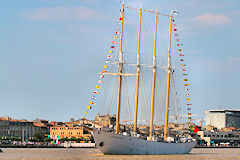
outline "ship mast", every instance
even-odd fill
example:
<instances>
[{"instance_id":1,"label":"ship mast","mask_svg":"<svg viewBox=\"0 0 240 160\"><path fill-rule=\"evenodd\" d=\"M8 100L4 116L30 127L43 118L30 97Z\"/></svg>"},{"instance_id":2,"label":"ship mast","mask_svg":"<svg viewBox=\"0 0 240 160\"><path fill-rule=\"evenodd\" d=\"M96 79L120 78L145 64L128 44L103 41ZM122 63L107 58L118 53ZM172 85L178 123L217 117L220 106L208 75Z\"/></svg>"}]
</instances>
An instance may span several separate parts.
<instances>
[{"instance_id":1,"label":"ship mast","mask_svg":"<svg viewBox=\"0 0 240 160\"><path fill-rule=\"evenodd\" d=\"M166 105L165 123L164 130L164 139L166 142L168 131L168 120L169 108L169 104L170 90L170 86L171 70L171 57L170 53L171 47L171 41L172 25L172 19L173 17L171 12L170 19L169 35L169 39L168 54L168 62L167 71L168 75L167 84L167 90Z\"/></svg>"},{"instance_id":2,"label":"ship mast","mask_svg":"<svg viewBox=\"0 0 240 160\"><path fill-rule=\"evenodd\" d=\"M141 30L141 21L142 9L140 6L139 19L139 25L138 40L137 56L137 70L136 85L135 101L135 106L134 121L134 126L133 133L135 133L136 135L137 131L137 119L138 107L138 103L139 89L139 85L140 69L140 46Z\"/></svg>"},{"instance_id":3,"label":"ship mast","mask_svg":"<svg viewBox=\"0 0 240 160\"><path fill-rule=\"evenodd\" d=\"M152 140L153 130L153 121L154 109L154 105L155 99L154 101L155 93L155 87L156 71L156 45L157 29L157 22L158 14L156 9L155 20L155 26L154 41L153 59L153 73L152 86L152 90L151 105L151 112L150 127L149 140Z\"/></svg>"},{"instance_id":4,"label":"ship mast","mask_svg":"<svg viewBox=\"0 0 240 160\"><path fill-rule=\"evenodd\" d=\"M122 77L121 73L123 72L123 60L122 45L123 29L123 24L124 8L124 3L122 4L121 13L121 29L120 40L119 57L119 78L118 82L119 80L118 87L118 95L117 108L116 125L116 134L120 134L119 133L120 124L119 126L120 117L120 111L121 99L121 95L122 81Z\"/></svg>"}]
</instances>

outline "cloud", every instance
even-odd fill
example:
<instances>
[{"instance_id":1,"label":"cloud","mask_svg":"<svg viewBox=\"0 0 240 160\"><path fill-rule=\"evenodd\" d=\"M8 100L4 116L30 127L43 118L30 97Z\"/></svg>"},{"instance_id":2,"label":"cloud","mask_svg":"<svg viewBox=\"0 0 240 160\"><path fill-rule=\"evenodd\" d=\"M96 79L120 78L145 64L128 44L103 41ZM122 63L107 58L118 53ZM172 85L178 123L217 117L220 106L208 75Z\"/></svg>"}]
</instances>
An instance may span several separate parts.
<instances>
[{"instance_id":1,"label":"cloud","mask_svg":"<svg viewBox=\"0 0 240 160\"><path fill-rule=\"evenodd\" d=\"M227 60L230 62L240 62L240 58L236 57L231 57Z\"/></svg>"},{"instance_id":2,"label":"cloud","mask_svg":"<svg viewBox=\"0 0 240 160\"><path fill-rule=\"evenodd\" d=\"M194 17L190 19L190 23L191 22L194 24L200 25L201 26L208 27L222 25L229 24L231 21L226 15L222 14L212 14L208 13L210 14L206 14Z\"/></svg>"},{"instance_id":3,"label":"cloud","mask_svg":"<svg viewBox=\"0 0 240 160\"><path fill-rule=\"evenodd\" d=\"M110 19L106 16L102 15L102 14L95 11L84 6L79 6L81 7L57 7L41 8L33 10L34 11L24 13L24 17L25 17L32 20L62 20L71 19L90 20L95 20L99 19L103 20L107 20Z\"/></svg>"}]
</instances>

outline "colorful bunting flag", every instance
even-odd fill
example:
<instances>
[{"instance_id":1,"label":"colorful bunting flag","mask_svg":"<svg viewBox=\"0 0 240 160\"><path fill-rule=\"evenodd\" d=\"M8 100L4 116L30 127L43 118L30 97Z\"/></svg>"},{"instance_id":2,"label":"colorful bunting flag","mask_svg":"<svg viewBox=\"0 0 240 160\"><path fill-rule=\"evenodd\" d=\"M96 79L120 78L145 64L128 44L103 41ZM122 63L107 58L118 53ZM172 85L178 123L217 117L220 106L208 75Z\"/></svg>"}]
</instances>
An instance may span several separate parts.
<instances>
[{"instance_id":1,"label":"colorful bunting flag","mask_svg":"<svg viewBox=\"0 0 240 160\"><path fill-rule=\"evenodd\" d=\"M193 104L187 104L189 106Z\"/></svg>"},{"instance_id":2,"label":"colorful bunting flag","mask_svg":"<svg viewBox=\"0 0 240 160\"><path fill-rule=\"evenodd\" d=\"M183 49L179 49L180 53L182 50Z\"/></svg>"},{"instance_id":3,"label":"colorful bunting flag","mask_svg":"<svg viewBox=\"0 0 240 160\"><path fill-rule=\"evenodd\" d=\"M181 56L185 56L183 54L179 54Z\"/></svg>"},{"instance_id":4,"label":"colorful bunting flag","mask_svg":"<svg viewBox=\"0 0 240 160\"><path fill-rule=\"evenodd\" d=\"M184 44L177 44L177 46L182 46Z\"/></svg>"},{"instance_id":5,"label":"colorful bunting flag","mask_svg":"<svg viewBox=\"0 0 240 160\"><path fill-rule=\"evenodd\" d=\"M184 79L184 81L188 81L188 79Z\"/></svg>"},{"instance_id":6,"label":"colorful bunting flag","mask_svg":"<svg viewBox=\"0 0 240 160\"><path fill-rule=\"evenodd\" d=\"M187 110L191 110L191 108L187 108Z\"/></svg>"},{"instance_id":7,"label":"colorful bunting flag","mask_svg":"<svg viewBox=\"0 0 240 160\"><path fill-rule=\"evenodd\" d=\"M178 41L180 41L180 39L175 39Z\"/></svg>"},{"instance_id":8,"label":"colorful bunting flag","mask_svg":"<svg viewBox=\"0 0 240 160\"><path fill-rule=\"evenodd\" d=\"M174 31L177 31L177 29L174 29Z\"/></svg>"},{"instance_id":9,"label":"colorful bunting flag","mask_svg":"<svg viewBox=\"0 0 240 160\"><path fill-rule=\"evenodd\" d=\"M183 64L181 64L182 67L183 65L183 67L187 65Z\"/></svg>"},{"instance_id":10,"label":"colorful bunting flag","mask_svg":"<svg viewBox=\"0 0 240 160\"><path fill-rule=\"evenodd\" d=\"M188 101L190 101L190 98L185 99Z\"/></svg>"},{"instance_id":11,"label":"colorful bunting flag","mask_svg":"<svg viewBox=\"0 0 240 160\"><path fill-rule=\"evenodd\" d=\"M101 89L101 88L98 84L96 87L97 89Z\"/></svg>"},{"instance_id":12,"label":"colorful bunting flag","mask_svg":"<svg viewBox=\"0 0 240 160\"><path fill-rule=\"evenodd\" d=\"M186 96L190 96L189 92L188 94L187 92Z\"/></svg>"},{"instance_id":13,"label":"colorful bunting flag","mask_svg":"<svg viewBox=\"0 0 240 160\"><path fill-rule=\"evenodd\" d=\"M88 103L91 104L95 105L95 103L91 101Z\"/></svg>"},{"instance_id":14,"label":"colorful bunting flag","mask_svg":"<svg viewBox=\"0 0 240 160\"><path fill-rule=\"evenodd\" d=\"M183 74L183 76L188 76L188 74Z\"/></svg>"},{"instance_id":15,"label":"colorful bunting flag","mask_svg":"<svg viewBox=\"0 0 240 160\"><path fill-rule=\"evenodd\" d=\"M113 52L112 48L113 49L115 48L115 44L118 44L118 37L117 35L121 33L118 31L120 28L121 23L122 25L123 18L121 17L118 19L122 22L117 23L119 24L116 28L117 31L115 31L115 34L113 38L114 40L112 42L111 49L110 48L109 53L107 56L107 60L104 62L106 63L110 63L110 59L113 57L109 54L114 53ZM90 100L89 104L92 104L88 106L87 105L87 109L92 109L92 106L91 105L96 105L96 103L95 103L91 101ZM99 94L101 93L96 90L95 89L93 93L95 94ZM101 84L105 82L101 80L98 80L98 84ZM101 89L101 86L97 85L96 84L96 89ZM96 100L96 97L94 96L93 95L91 99L93 100ZM108 65L106 64L103 67L104 69L108 67ZM100 75L100 79L104 78L104 75ZM107 72L106 70L102 70L102 73L106 73ZM89 112L85 111L84 114L86 114ZM84 120L84 117L83 118Z\"/></svg>"},{"instance_id":16,"label":"colorful bunting flag","mask_svg":"<svg viewBox=\"0 0 240 160\"><path fill-rule=\"evenodd\" d=\"M187 91L190 89L186 88L186 92Z\"/></svg>"},{"instance_id":17,"label":"colorful bunting flag","mask_svg":"<svg viewBox=\"0 0 240 160\"><path fill-rule=\"evenodd\" d=\"M91 109L93 107L89 106L88 105L87 109Z\"/></svg>"},{"instance_id":18,"label":"colorful bunting flag","mask_svg":"<svg viewBox=\"0 0 240 160\"><path fill-rule=\"evenodd\" d=\"M104 81L99 80L98 83L104 83Z\"/></svg>"},{"instance_id":19,"label":"colorful bunting flag","mask_svg":"<svg viewBox=\"0 0 240 160\"><path fill-rule=\"evenodd\" d=\"M188 113L188 115L193 115L190 113Z\"/></svg>"},{"instance_id":20,"label":"colorful bunting flag","mask_svg":"<svg viewBox=\"0 0 240 160\"><path fill-rule=\"evenodd\" d=\"M182 69L182 71L186 71L186 69Z\"/></svg>"},{"instance_id":21,"label":"colorful bunting flag","mask_svg":"<svg viewBox=\"0 0 240 160\"><path fill-rule=\"evenodd\" d=\"M185 61L182 59L180 59L180 61Z\"/></svg>"},{"instance_id":22,"label":"colorful bunting flag","mask_svg":"<svg viewBox=\"0 0 240 160\"><path fill-rule=\"evenodd\" d=\"M174 15L179 15L179 11L177 11L173 10L172 13Z\"/></svg>"},{"instance_id":23,"label":"colorful bunting flag","mask_svg":"<svg viewBox=\"0 0 240 160\"><path fill-rule=\"evenodd\" d=\"M100 94L100 92L96 91L94 91L94 94Z\"/></svg>"},{"instance_id":24,"label":"colorful bunting flag","mask_svg":"<svg viewBox=\"0 0 240 160\"><path fill-rule=\"evenodd\" d=\"M189 84L185 84L185 86L189 86Z\"/></svg>"}]
</instances>

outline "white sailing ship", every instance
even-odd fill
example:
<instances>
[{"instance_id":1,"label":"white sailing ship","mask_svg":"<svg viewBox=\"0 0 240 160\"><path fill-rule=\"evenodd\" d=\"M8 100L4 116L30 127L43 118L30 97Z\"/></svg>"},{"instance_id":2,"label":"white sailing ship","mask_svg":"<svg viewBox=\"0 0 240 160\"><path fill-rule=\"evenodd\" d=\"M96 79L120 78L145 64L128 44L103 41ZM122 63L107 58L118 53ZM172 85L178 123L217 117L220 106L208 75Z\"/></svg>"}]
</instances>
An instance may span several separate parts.
<instances>
[{"instance_id":1,"label":"white sailing ship","mask_svg":"<svg viewBox=\"0 0 240 160\"><path fill-rule=\"evenodd\" d=\"M155 13L155 25L154 46L153 53L152 76L151 105L151 111L149 136L142 139L137 132L137 119L139 87L140 67L140 42L141 24L141 20L142 8L139 9L139 23L138 42L137 55L136 74L128 73L123 73L123 66L124 64L122 48L123 35L124 15L124 4L122 4L120 21L121 19L120 38L119 54L118 67L118 73L100 73L106 75L112 75L118 77L118 85L117 108L116 121L115 132L103 130L94 129L93 134L96 145L101 152L105 154L124 155L149 155L172 154L186 154L190 152L197 142L193 140L185 138L185 141L177 141L171 142L167 140L169 134L168 123L169 115L170 82L172 74L171 55L171 43L173 15L174 11L172 11L170 15L167 15L170 19L169 35L168 54L168 58L166 70L167 72L166 105L165 114L164 137L164 140L158 142L154 136L154 128L153 124L154 120L154 109L156 78L156 43L157 31L158 15L162 14L157 11L152 11L152 13ZM135 103L134 124L132 134L124 134L120 133L120 111L121 107L122 85L122 76L136 76L136 84Z\"/></svg>"}]
</instances>

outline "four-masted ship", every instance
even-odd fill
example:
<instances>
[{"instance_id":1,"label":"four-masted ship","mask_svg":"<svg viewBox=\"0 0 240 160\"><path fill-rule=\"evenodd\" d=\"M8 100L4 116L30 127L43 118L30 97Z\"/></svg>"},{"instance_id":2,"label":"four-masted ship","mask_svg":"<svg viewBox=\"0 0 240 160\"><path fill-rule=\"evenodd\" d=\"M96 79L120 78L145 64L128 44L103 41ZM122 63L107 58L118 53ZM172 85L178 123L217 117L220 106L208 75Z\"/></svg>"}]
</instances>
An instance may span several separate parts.
<instances>
[{"instance_id":1,"label":"four-masted ship","mask_svg":"<svg viewBox=\"0 0 240 160\"><path fill-rule=\"evenodd\" d=\"M155 141L153 134L154 109L156 78L156 46L158 18L159 12L155 10L155 26L154 43L153 56L152 75L151 106L150 127L149 136L147 140L137 136L137 121L139 88L140 66L140 42L141 24L141 20L142 8L139 9L139 23L138 42L137 55L136 74L128 73L123 73L123 66L124 64L122 48L123 40L124 11L124 2L122 5L120 16L121 14L120 20L121 20L119 52L118 69L118 73L100 73L106 75L113 75L118 77L117 106L116 124L115 129L115 133L107 131L102 130L94 129L93 134L96 145L101 152L105 154L113 154L120 155L124 154L131 155L148 155L171 154L186 154L190 152L194 146L195 146L196 142L192 140L187 140L184 142L167 142L168 130L169 109L170 87L170 81L172 73L171 58L171 43L173 15L173 10L168 17L170 18L169 37L168 51L167 72L167 78L166 101L165 117L164 134L164 141ZM122 80L123 76L136 76L135 108L134 117L134 121L133 132L130 136L128 135L124 135L120 133L120 114L121 106L122 84Z\"/></svg>"}]
</instances>

